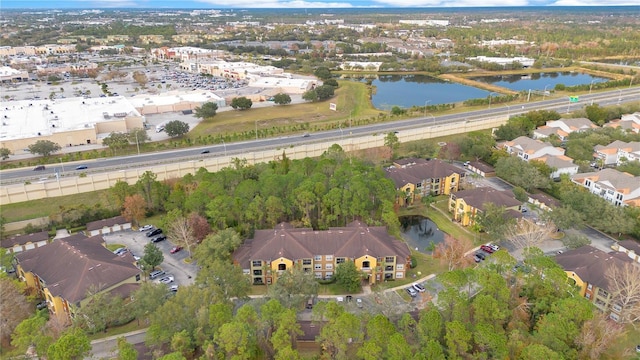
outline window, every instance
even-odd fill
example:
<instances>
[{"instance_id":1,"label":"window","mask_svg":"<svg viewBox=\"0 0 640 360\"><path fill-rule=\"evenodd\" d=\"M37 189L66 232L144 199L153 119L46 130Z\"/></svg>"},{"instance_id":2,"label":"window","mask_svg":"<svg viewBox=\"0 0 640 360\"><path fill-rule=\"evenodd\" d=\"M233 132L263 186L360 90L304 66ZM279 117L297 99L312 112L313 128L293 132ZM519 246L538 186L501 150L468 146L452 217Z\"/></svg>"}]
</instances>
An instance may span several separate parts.
<instances>
[{"instance_id":1,"label":"window","mask_svg":"<svg viewBox=\"0 0 640 360\"><path fill-rule=\"evenodd\" d=\"M440 183L440 178L436 178L434 182L435 183Z\"/></svg>"},{"instance_id":2,"label":"window","mask_svg":"<svg viewBox=\"0 0 640 360\"><path fill-rule=\"evenodd\" d=\"M328 261L333 261L333 255L325 255L325 260Z\"/></svg>"},{"instance_id":3,"label":"window","mask_svg":"<svg viewBox=\"0 0 640 360\"><path fill-rule=\"evenodd\" d=\"M598 288L598 296L607 297L609 296L608 292L600 288L599 290Z\"/></svg>"},{"instance_id":4,"label":"window","mask_svg":"<svg viewBox=\"0 0 640 360\"><path fill-rule=\"evenodd\" d=\"M415 184L416 188L421 188L422 187L422 183L417 183Z\"/></svg>"},{"instance_id":5,"label":"window","mask_svg":"<svg viewBox=\"0 0 640 360\"><path fill-rule=\"evenodd\" d=\"M334 269L333 268L333 264L325 264L325 269L330 270Z\"/></svg>"},{"instance_id":6,"label":"window","mask_svg":"<svg viewBox=\"0 0 640 360\"><path fill-rule=\"evenodd\" d=\"M590 292L591 291L593 287L592 284L588 284L587 288Z\"/></svg>"},{"instance_id":7,"label":"window","mask_svg":"<svg viewBox=\"0 0 640 360\"><path fill-rule=\"evenodd\" d=\"M315 272L315 278L320 279L322 278L322 273L320 272Z\"/></svg>"},{"instance_id":8,"label":"window","mask_svg":"<svg viewBox=\"0 0 640 360\"><path fill-rule=\"evenodd\" d=\"M278 270L281 271L286 270L286 264L278 264Z\"/></svg>"},{"instance_id":9,"label":"window","mask_svg":"<svg viewBox=\"0 0 640 360\"><path fill-rule=\"evenodd\" d=\"M585 296L585 298L590 299L591 299L591 293L586 293Z\"/></svg>"},{"instance_id":10,"label":"window","mask_svg":"<svg viewBox=\"0 0 640 360\"><path fill-rule=\"evenodd\" d=\"M336 258L336 263L339 264L340 264L345 262L345 258Z\"/></svg>"},{"instance_id":11,"label":"window","mask_svg":"<svg viewBox=\"0 0 640 360\"><path fill-rule=\"evenodd\" d=\"M262 265L262 261L260 260L253 260L252 262L252 266L255 267L261 267Z\"/></svg>"},{"instance_id":12,"label":"window","mask_svg":"<svg viewBox=\"0 0 640 360\"><path fill-rule=\"evenodd\" d=\"M311 265L312 263L311 259L303 259L302 264L305 265Z\"/></svg>"},{"instance_id":13,"label":"window","mask_svg":"<svg viewBox=\"0 0 640 360\"><path fill-rule=\"evenodd\" d=\"M333 272L326 272L325 277L325 279L331 279L333 275Z\"/></svg>"},{"instance_id":14,"label":"window","mask_svg":"<svg viewBox=\"0 0 640 360\"><path fill-rule=\"evenodd\" d=\"M262 270L253 270L253 275L260 276L262 275Z\"/></svg>"},{"instance_id":15,"label":"window","mask_svg":"<svg viewBox=\"0 0 640 360\"><path fill-rule=\"evenodd\" d=\"M397 264L396 266L396 270L404 270L404 264Z\"/></svg>"},{"instance_id":16,"label":"window","mask_svg":"<svg viewBox=\"0 0 640 360\"><path fill-rule=\"evenodd\" d=\"M315 257L314 255L314 260L316 261L320 261L322 260L322 256L320 255L316 255Z\"/></svg>"},{"instance_id":17,"label":"window","mask_svg":"<svg viewBox=\"0 0 640 360\"><path fill-rule=\"evenodd\" d=\"M370 262L368 261L363 261L362 266L364 268L370 268Z\"/></svg>"},{"instance_id":18,"label":"window","mask_svg":"<svg viewBox=\"0 0 640 360\"><path fill-rule=\"evenodd\" d=\"M243 273L244 275L248 275L250 274L250 270L248 269L243 269Z\"/></svg>"},{"instance_id":19,"label":"window","mask_svg":"<svg viewBox=\"0 0 640 360\"><path fill-rule=\"evenodd\" d=\"M140 278L140 274L136 274L136 281L140 281L141 277Z\"/></svg>"},{"instance_id":20,"label":"window","mask_svg":"<svg viewBox=\"0 0 640 360\"><path fill-rule=\"evenodd\" d=\"M387 263L391 263L395 262L395 257L391 257L387 256L389 257L385 257L385 262Z\"/></svg>"},{"instance_id":21,"label":"window","mask_svg":"<svg viewBox=\"0 0 640 360\"><path fill-rule=\"evenodd\" d=\"M618 304L616 304L612 306L612 310L614 310L616 312L620 313L622 309L622 307Z\"/></svg>"},{"instance_id":22,"label":"window","mask_svg":"<svg viewBox=\"0 0 640 360\"><path fill-rule=\"evenodd\" d=\"M615 314L616 313L611 313L610 316L611 319L617 322L621 319L620 318L619 315Z\"/></svg>"},{"instance_id":23,"label":"window","mask_svg":"<svg viewBox=\"0 0 640 360\"><path fill-rule=\"evenodd\" d=\"M399 279L403 278L403 275L405 275L401 272L397 272L396 274L396 278Z\"/></svg>"},{"instance_id":24,"label":"window","mask_svg":"<svg viewBox=\"0 0 640 360\"><path fill-rule=\"evenodd\" d=\"M314 267L315 270L321 270L322 268L322 264L315 264Z\"/></svg>"}]
</instances>

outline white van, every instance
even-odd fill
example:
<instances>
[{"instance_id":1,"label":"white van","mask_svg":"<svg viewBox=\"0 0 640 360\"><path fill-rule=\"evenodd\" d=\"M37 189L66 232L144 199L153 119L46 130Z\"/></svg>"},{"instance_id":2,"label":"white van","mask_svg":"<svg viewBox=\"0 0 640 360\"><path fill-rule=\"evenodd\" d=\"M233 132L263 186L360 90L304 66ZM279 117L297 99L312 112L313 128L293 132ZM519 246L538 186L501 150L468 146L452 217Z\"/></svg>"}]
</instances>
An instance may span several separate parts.
<instances>
[{"instance_id":1,"label":"white van","mask_svg":"<svg viewBox=\"0 0 640 360\"><path fill-rule=\"evenodd\" d=\"M152 271L149 275L149 277L152 281L160 276L164 275L166 273L162 270L154 270L156 271Z\"/></svg>"}]
</instances>

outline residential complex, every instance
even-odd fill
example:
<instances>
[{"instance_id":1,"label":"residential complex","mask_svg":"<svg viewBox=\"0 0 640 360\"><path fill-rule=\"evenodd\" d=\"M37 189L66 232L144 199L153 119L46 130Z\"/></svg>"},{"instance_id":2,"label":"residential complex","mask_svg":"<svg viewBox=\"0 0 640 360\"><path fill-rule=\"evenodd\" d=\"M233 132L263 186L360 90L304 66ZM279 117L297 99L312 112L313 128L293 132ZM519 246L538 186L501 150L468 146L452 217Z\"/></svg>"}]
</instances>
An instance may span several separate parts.
<instances>
[{"instance_id":1,"label":"residential complex","mask_svg":"<svg viewBox=\"0 0 640 360\"><path fill-rule=\"evenodd\" d=\"M87 298L92 294L104 292L116 292L126 297L137 288L141 280L142 272L135 264L135 260L129 252L117 255L105 248L102 236L88 237L79 233L68 237L59 239L49 244L16 254L15 258L17 274L20 280L26 282L27 286L37 291L38 295L45 299L51 314L58 317L61 322L66 324L70 323L76 310L86 304Z\"/></svg>"},{"instance_id":2,"label":"residential complex","mask_svg":"<svg viewBox=\"0 0 640 360\"><path fill-rule=\"evenodd\" d=\"M308 228L294 228L290 223L281 223L273 230L257 230L252 239L248 239L232 256L235 263L239 264L254 285L269 284L275 282L280 274L295 267L314 274L317 279L332 279L339 264L352 260L358 269L367 276L367 282L371 284L385 280L404 279L410 263L410 251L407 244L388 234L385 226L368 226L358 221L354 221L346 226L321 231Z\"/></svg>"},{"instance_id":3,"label":"residential complex","mask_svg":"<svg viewBox=\"0 0 640 360\"><path fill-rule=\"evenodd\" d=\"M582 173L571 176L571 180L575 183L586 188L592 193L610 202L616 206L640 206L640 176L636 176L613 169L604 169L596 172Z\"/></svg>"},{"instance_id":4,"label":"residential complex","mask_svg":"<svg viewBox=\"0 0 640 360\"><path fill-rule=\"evenodd\" d=\"M492 204L499 207L504 207L506 211L505 216L518 219L522 217L521 209L522 203L516 199L510 190L506 190L502 191L487 187L480 187L472 189L459 191L450 194L449 199L449 212L453 215L453 220L458 222L463 226L468 226L474 224L475 218L486 209L487 204Z\"/></svg>"}]
</instances>

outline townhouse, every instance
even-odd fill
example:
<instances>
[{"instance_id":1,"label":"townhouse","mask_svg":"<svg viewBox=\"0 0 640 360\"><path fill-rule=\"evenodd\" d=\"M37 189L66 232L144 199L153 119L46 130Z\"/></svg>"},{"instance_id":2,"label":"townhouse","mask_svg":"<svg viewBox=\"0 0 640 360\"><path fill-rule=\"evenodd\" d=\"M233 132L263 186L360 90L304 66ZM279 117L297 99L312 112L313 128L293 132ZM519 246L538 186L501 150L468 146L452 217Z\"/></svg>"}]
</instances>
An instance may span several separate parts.
<instances>
[{"instance_id":1,"label":"townhouse","mask_svg":"<svg viewBox=\"0 0 640 360\"><path fill-rule=\"evenodd\" d=\"M369 226L356 220L344 227L329 228L328 230L318 231L308 228L295 228L289 223L278 224L274 230L256 230L253 239L249 239L233 253L234 263L239 264L254 285L270 284L276 282L279 275L295 266L300 267L303 271L313 273L316 279L329 279L333 277L338 266L347 261L353 261L370 284L381 281L405 278L410 262L410 251L407 244L392 237L383 226Z\"/></svg>"},{"instance_id":2,"label":"townhouse","mask_svg":"<svg viewBox=\"0 0 640 360\"><path fill-rule=\"evenodd\" d=\"M612 249L621 253L625 254L632 260L640 264L640 243L633 240L624 240L616 242L612 245Z\"/></svg>"},{"instance_id":3,"label":"townhouse","mask_svg":"<svg viewBox=\"0 0 640 360\"><path fill-rule=\"evenodd\" d=\"M571 181L586 188L592 193L610 202L616 206L640 206L640 176L634 176L630 174L613 169L608 168L596 172L592 172L576 174L571 176Z\"/></svg>"},{"instance_id":4,"label":"townhouse","mask_svg":"<svg viewBox=\"0 0 640 360\"><path fill-rule=\"evenodd\" d=\"M135 260L129 252L119 255L114 254L104 246L104 239L100 236L89 237L80 233L64 238L58 239L46 246L15 254L14 263L18 278L45 300L50 313L64 324L70 324L76 311L89 301L87 297L89 293L112 292L124 297L128 295L137 288L142 278L141 270L134 265Z\"/></svg>"},{"instance_id":5,"label":"townhouse","mask_svg":"<svg viewBox=\"0 0 640 360\"><path fill-rule=\"evenodd\" d=\"M6 239L2 239L1 243L1 247L7 252L16 254L25 251L41 247L47 245L49 242L49 236L47 231L41 231L36 233L28 234L17 235Z\"/></svg>"},{"instance_id":6,"label":"townhouse","mask_svg":"<svg viewBox=\"0 0 640 360\"><path fill-rule=\"evenodd\" d=\"M605 166L620 165L626 161L640 161L640 142L626 142L617 140L607 145L596 145L594 148L594 152L593 156L595 160L601 163L600 165Z\"/></svg>"},{"instance_id":7,"label":"townhouse","mask_svg":"<svg viewBox=\"0 0 640 360\"><path fill-rule=\"evenodd\" d=\"M487 203L506 208L506 216L510 218L514 218L518 219L522 218L521 208L522 202L518 201L510 190L506 190L502 191L487 187L475 188L451 193L449 199L449 212L453 215L453 220L458 222L463 226L473 225L475 221L475 217L482 213L486 208Z\"/></svg>"},{"instance_id":8,"label":"townhouse","mask_svg":"<svg viewBox=\"0 0 640 360\"><path fill-rule=\"evenodd\" d=\"M640 111L632 114L626 114L621 116L621 119L611 121L602 126L605 126L603 127L619 128L624 130L628 132L632 132L637 134L640 133Z\"/></svg>"},{"instance_id":9,"label":"townhouse","mask_svg":"<svg viewBox=\"0 0 640 360\"><path fill-rule=\"evenodd\" d=\"M564 155L564 149L556 147L549 143L540 141L523 136L521 136L513 140L505 142L500 146L511 155L515 155L524 160L527 161L545 156L559 156Z\"/></svg>"},{"instance_id":10,"label":"townhouse","mask_svg":"<svg viewBox=\"0 0 640 360\"><path fill-rule=\"evenodd\" d=\"M396 201L401 205L411 204L425 196L432 195L446 195L459 190L460 183L465 177L466 172L462 169L450 164L436 159L430 160L411 158L395 160L393 165L385 170L386 176L394 182L398 195Z\"/></svg>"},{"instance_id":11,"label":"townhouse","mask_svg":"<svg viewBox=\"0 0 640 360\"><path fill-rule=\"evenodd\" d=\"M545 125L538 128L533 132L533 138L536 139L547 138L553 134L563 141L567 140L568 135L573 132L580 132L597 128L599 127L586 118L573 118L571 119L563 119L547 121Z\"/></svg>"},{"instance_id":12,"label":"townhouse","mask_svg":"<svg viewBox=\"0 0 640 360\"><path fill-rule=\"evenodd\" d=\"M132 225L130 221L128 221L122 216L117 216L112 218L99 220L87 223L86 230L89 236L102 235L108 234L113 232L131 229Z\"/></svg>"},{"instance_id":13,"label":"townhouse","mask_svg":"<svg viewBox=\"0 0 640 360\"><path fill-rule=\"evenodd\" d=\"M615 291L610 284L610 280L607 275L608 269L613 266L622 268L627 263L632 263L632 260L624 254L618 252L606 253L593 247L587 245L577 249L569 250L555 257L556 262L562 267L569 278L575 281L575 285L579 288L579 294L588 299L601 311L609 315L610 318L617 321L625 315L626 309L614 299L611 293Z\"/></svg>"}]
</instances>

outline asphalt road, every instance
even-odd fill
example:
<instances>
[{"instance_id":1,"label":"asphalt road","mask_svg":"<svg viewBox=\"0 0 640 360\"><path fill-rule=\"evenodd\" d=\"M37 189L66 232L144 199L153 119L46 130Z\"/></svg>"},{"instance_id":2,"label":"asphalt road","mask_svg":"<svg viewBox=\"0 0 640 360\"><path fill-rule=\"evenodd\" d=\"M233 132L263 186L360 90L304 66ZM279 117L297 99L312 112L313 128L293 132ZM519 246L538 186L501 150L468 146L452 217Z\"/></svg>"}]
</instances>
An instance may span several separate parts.
<instances>
[{"instance_id":1,"label":"asphalt road","mask_svg":"<svg viewBox=\"0 0 640 360\"><path fill-rule=\"evenodd\" d=\"M573 111L593 103L604 106L636 101L640 101L640 87L614 90L586 95L580 95L580 103L570 103L566 97L549 99L544 101L532 102L521 105L495 105L491 108L464 113L446 115L437 117L431 116L412 119L313 133L308 137L298 135L241 142L194 148L183 149L130 156L98 159L85 163L90 169L82 171L95 172L116 171L134 167L142 168L156 164L195 160L207 157L238 154L276 148L284 148L289 146L322 141L344 137L356 137L422 127L433 125L456 122L471 121L499 115L506 115L511 116L534 110L555 110L562 113ZM0 171L0 185L30 181L35 181L43 175L28 168L7 170ZM72 176L81 172L74 170L66 170L64 176ZM66 169L75 169L75 166L68 165ZM208 154L200 154L204 150L209 150Z\"/></svg>"}]
</instances>

